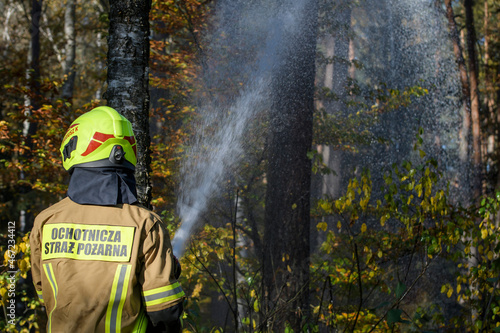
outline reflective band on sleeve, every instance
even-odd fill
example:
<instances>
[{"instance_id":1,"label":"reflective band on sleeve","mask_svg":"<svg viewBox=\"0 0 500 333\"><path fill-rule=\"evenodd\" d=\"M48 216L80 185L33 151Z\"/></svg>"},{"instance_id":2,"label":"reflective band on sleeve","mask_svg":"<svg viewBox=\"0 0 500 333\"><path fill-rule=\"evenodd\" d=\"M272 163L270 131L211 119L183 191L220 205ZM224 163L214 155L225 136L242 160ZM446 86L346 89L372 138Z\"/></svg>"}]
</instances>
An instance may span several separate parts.
<instances>
[{"instance_id":1,"label":"reflective band on sleeve","mask_svg":"<svg viewBox=\"0 0 500 333\"><path fill-rule=\"evenodd\" d=\"M49 264L44 264L43 266L45 273L47 277L53 293L54 301L54 306L52 310L50 312L48 318L47 328L47 332L49 333L53 332L50 330L52 329L51 324L52 315L57 306L57 302L58 288L52 266L49 262Z\"/></svg>"},{"instance_id":2,"label":"reflective band on sleeve","mask_svg":"<svg viewBox=\"0 0 500 333\"><path fill-rule=\"evenodd\" d=\"M43 303L43 295L42 291L36 290L39 300Z\"/></svg>"},{"instance_id":3,"label":"reflective band on sleeve","mask_svg":"<svg viewBox=\"0 0 500 333\"><path fill-rule=\"evenodd\" d=\"M178 282L176 282L167 286L145 291L142 292L146 306L151 306L168 302L179 299L185 296L185 294L182 288Z\"/></svg>"},{"instance_id":4,"label":"reflective band on sleeve","mask_svg":"<svg viewBox=\"0 0 500 333\"><path fill-rule=\"evenodd\" d=\"M114 332L118 333L121 332L121 322L123 306L127 296L127 292L130 278L132 265L118 265L115 275L111 291L110 298L107 309L106 315L105 332L108 333Z\"/></svg>"},{"instance_id":5,"label":"reflective band on sleeve","mask_svg":"<svg viewBox=\"0 0 500 333\"><path fill-rule=\"evenodd\" d=\"M113 226L105 225L95 225L68 223L44 224L42 236L42 260L47 260L57 258L64 258L80 260L93 260L117 262L129 262L131 255L135 229L134 227Z\"/></svg>"}]
</instances>

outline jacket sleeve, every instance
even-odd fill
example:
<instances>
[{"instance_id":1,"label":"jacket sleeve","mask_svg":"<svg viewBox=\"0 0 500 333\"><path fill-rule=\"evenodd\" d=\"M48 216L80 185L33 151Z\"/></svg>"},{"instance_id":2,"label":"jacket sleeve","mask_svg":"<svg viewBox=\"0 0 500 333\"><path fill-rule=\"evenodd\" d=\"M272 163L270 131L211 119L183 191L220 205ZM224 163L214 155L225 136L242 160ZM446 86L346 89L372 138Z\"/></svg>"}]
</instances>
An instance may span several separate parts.
<instances>
[{"instance_id":1,"label":"jacket sleeve","mask_svg":"<svg viewBox=\"0 0 500 333\"><path fill-rule=\"evenodd\" d=\"M41 302L43 303L42 287L41 276L41 237L40 230L37 226L37 224L35 221L35 225L32 230L29 237L31 256L30 254L31 266L31 273L33 281L34 286Z\"/></svg>"},{"instance_id":2,"label":"jacket sleeve","mask_svg":"<svg viewBox=\"0 0 500 333\"><path fill-rule=\"evenodd\" d=\"M156 216L152 216L153 224L146 236L143 245L143 252L144 259L140 279L142 286L142 298L151 321L155 326L165 324L168 326L175 326L182 312L182 304L185 294L175 276L175 262L168 232L163 223Z\"/></svg>"}]
</instances>

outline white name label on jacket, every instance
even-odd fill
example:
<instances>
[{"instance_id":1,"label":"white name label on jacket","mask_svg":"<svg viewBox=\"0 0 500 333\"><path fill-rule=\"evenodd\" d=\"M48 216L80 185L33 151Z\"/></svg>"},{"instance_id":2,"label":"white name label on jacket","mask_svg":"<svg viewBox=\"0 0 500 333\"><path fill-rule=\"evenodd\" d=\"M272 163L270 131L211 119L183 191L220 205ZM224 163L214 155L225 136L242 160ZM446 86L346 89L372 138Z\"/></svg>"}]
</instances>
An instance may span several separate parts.
<instances>
[{"instance_id":1,"label":"white name label on jacket","mask_svg":"<svg viewBox=\"0 0 500 333\"><path fill-rule=\"evenodd\" d=\"M42 236L42 260L61 258L66 258L80 260L91 260L121 262L128 262L130 259L133 242L135 227L78 224L68 223L44 224Z\"/></svg>"}]
</instances>

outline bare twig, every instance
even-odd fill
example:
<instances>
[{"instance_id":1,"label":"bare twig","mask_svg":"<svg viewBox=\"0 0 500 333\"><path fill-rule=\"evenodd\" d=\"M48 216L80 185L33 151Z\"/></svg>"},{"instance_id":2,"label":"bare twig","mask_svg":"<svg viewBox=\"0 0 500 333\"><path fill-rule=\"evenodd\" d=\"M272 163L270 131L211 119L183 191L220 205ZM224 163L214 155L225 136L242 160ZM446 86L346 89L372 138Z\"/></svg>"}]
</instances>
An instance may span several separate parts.
<instances>
[{"instance_id":1,"label":"bare twig","mask_svg":"<svg viewBox=\"0 0 500 333\"><path fill-rule=\"evenodd\" d=\"M239 191L236 187L236 194L235 201L234 214L231 225L232 229L233 237L233 250L232 257L233 289L233 296L235 304L235 314L234 312L235 329L236 333L238 331L238 327L239 319L237 299L238 299L237 292L236 269L236 223L238 207Z\"/></svg>"},{"instance_id":2,"label":"bare twig","mask_svg":"<svg viewBox=\"0 0 500 333\"><path fill-rule=\"evenodd\" d=\"M319 306L318 315L316 320L316 324L318 324L321 313L323 300L325 291L326 289L327 284L330 278L327 276L323 284L323 285L320 302L318 303L320 304Z\"/></svg>"},{"instance_id":3,"label":"bare twig","mask_svg":"<svg viewBox=\"0 0 500 333\"><path fill-rule=\"evenodd\" d=\"M410 286L411 287L407 288L405 292L391 305L384 314L375 324L368 332L369 333L373 332L380 322L386 317L390 310L391 310L397 306L408 294L414 287L418 281L425 273L433 260L434 259L430 259L423 268L419 275L416 278ZM434 258L438 256L437 254L436 256L432 258Z\"/></svg>"},{"instance_id":4,"label":"bare twig","mask_svg":"<svg viewBox=\"0 0 500 333\"><path fill-rule=\"evenodd\" d=\"M485 327L485 323L487 322L487 316L489 312L489 309L490 307L496 291L500 282L497 281L491 294L483 317L481 329L481 333L483 332Z\"/></svg>"},{"instance_id":5,"label":"bare twig","mask_svg":"<svg viewBox=\"0 0 500 333\"><path fill-rule=\"evenodd\" d=\"M223 295L230 309L234 315L235 311L232 306L232 304L226 294L217 280L210 271L197 256L193 253L195 257L197 262L202 266L203 270L207 272L216 285L217 287ZM188 256L184 257L191 262L191 264L195 265L195 263L190 260Z\"/></svg>"},{"instance_id":6,"label":"bare twig","mask_svg":"<svg viewBox=\"0 0 500 333\"><path fill-rule=\"evenodd\" d=\"M352 332L355 332L355 329L357 321L359 317L360 312L362 308L363 301L363 297L361 276L361 272L359 259L357 245L358 244L354 243L355 251L355 255L357 267L358 275L359 296L359 303L358 308L354 322L352 328Z\"/></svg>"}]
</instances>

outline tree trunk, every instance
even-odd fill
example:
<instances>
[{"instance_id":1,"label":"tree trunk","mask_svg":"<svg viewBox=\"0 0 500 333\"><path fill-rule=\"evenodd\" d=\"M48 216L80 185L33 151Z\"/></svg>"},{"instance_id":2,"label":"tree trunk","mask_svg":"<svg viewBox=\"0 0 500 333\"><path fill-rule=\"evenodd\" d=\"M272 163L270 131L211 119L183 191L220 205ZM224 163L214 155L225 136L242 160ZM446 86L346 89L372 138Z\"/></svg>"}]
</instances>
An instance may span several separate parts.
<instances>
[{"instance_id":1,"label":"tree trunk","mask_svg":"<svg viewBox=\"0 0 500 333\"><path fill-rule=\"evenodd\" d=\"M339 99L332 101L326 107L328 113L340 115L347 118L349 114L347 107L347 101L348 95L347 91L349 72L349 56L351 19L352 11L351 9L352 3L347 0L337 0L337 10L335 14L339 26L336 30L332 37L334 38L333 70L330 78L331 82L327 85ZM324 155L324 160L328 167L335 171L336 175L333 174L325 175L325 179L323 193L329 195L333 198L339 197L344 185L352 175L347 172L351 166L347 165L350 155L342 150L335 151L333 147L325 147L325 152L329 152L328 156Z\"/></svg>"},{"instance_id":2,"label":"tree trunk","mask_svg":"<svg viewBox=\"0 0 500 333\"><path fill-rule=\"evenodd\" d=\"M497 163L499 155L497 152L498 147L497 134L497 116L495 112L495 89L493 84L494 80L493 72L490 63L490 30L489 26L490 14L488 1L484 1L483 32L484 30L484 79L485 83L484 104L486 108L487 121L486 132L483 137L487 143L486 155L484 159L484 163L487 169L486 170L485 178L487 181L486 187L488 193L496 188L498 168L498 163Z\"/></svg>"},{"instance_id":3,"label":"tree trunk","mask_svg":"<svg viewBox=\"0 0 500 333\"><path fill-rule=\"evenodd\" d=\"M67 0L65 13L64 26L64 33L66 42L65 49L65 58L63 64L63 73L65 77L65 81L62 90L62 98L71 102L73 96L74 84L76 74L75 70L76 44L75 16L76 0Z\"/></svg>"},{"instance_id":4,"label":"tree trunk","mask_svg":"<svg viewBox=\"0 0 500 333\"><path fill-rule=\"evenodd\" d=\"M499 101L496 106L496 128L495 126L496 134L496 140L497 144L500 143L500 89L496 89L496 100ZM496 185L495 189L500 189L500 166L498 166L497 169L497 178ZM497 64L496 68L497 66L496 72L500 74L500 64ZM500 212L499 214L498 222L500 225ZM500 158L497 158L497 163L500 163ZM500 154L498 151L497 154Z\"/></svg>"},{"instance_id":5,"label":"tree trunk","mask_svg":"<svg viewBox=\"0 0 500 333\"><path fill-rule=\"evenodd\" d=\"M344 117L348 117L347 100L348 96L347 92L348 80L350 73L349 63L352 59L350 54L352 45L350 35L352 10L350 6L353 5L347 0L337 0L335 3L335 17L333 22L329 22L333 18L328 18L324 29L330 31L326 33L323 49L325 47L325 54L327 61L324 72L323 86L329 89L339 100L317 100L317 109L324 108L327 113L340 115ZM346 172L349 168L350 154L339 149L333 146L325 145L320 143L316 148L328 168L334 171L334 173L328 174L319 174L313 175L313 199L324 198L326 194L328 197L335 198L339 197L345 182L351 175ZM324 241L325 233L318 233L316 226L311 224L311 249L313 250ZM333 223L335 217L326 217L327 223Z\"/></svg>"},{"instance_id":6,"label":"tree trunk","mask_svg":"<svg viewBox=\"0 0 500 333\"><path fill-rule=\"evenodd\" d=\"M349 52L351 21L351 8L352 4L347 0L337 0L338 6L337 4L338 9L335 14L337 18L339 26L336 30L333 37L335 41L334 52L335 60L333 66L332 78L331 86L333 91L340 99L336 101L332 101L331 111L329 112L347 115L346 108L347 88L347 82L349 67Z\"/></svg>"},{"instance_id":7,"label":"tree trunk","mask_svg":"<svg viewBox=\"0 0 500 333\"><path fill-rule=\"evenodd\" d=\"M10 24L9 22L12 15L15 11L15 7L13 3L13 0L9 0L6 4L5 6L4 21L4 25L2 35L2 39L4 48L3 53L3 57L5 58L7 57L9 48L11 44L10 30Z\"/></svg>"},{"instance_id":8,"label":"tree trunk","mask_svg":"<svg viewBox=\"0 0 500 333\"><path fill-rule=\"evenodd\" d=\"M32 0L31 25L30 34L31 32L30 57L29 62L30 66L29 81L32 96L30 100L31 109L38 109L40 106L40 67L39 63L40 53L40 21L42 14L42 0ZM36 129L29 130L30 134L35 134ZM36 126L31 122L30 127Z\"/></svg>"},{"instance_id":9,"label":"tree trunk","mask_svg":"<svg viewBox=\"0 0 500 333\"><path fill-rule=\"evenodd\" d=\"M312 121L313 115L317 12L317 0L304 1L305 8L301 9L302 16L294 21L294 29L283 29L279 54L280 63L273 74L272 94L273 102L271 114L271 133L269 149L268 179L266 199L263 270L264 276L265 310L275 312L273 318L267 318L269 324L274 320L277 331L283 331L284 323L288 322L296 332L300 330L302 316L307 315L309 310L310 195L311 177L311 162L307 155L312 146ZM283 1L281 11L294 5Z\"/></svg>"},{"instance_id":10,"label":"tree trunk","mask_svg":"<svg viewBox=\"0 0 500 333\"><path fill-rule=\"evenodd\" d=\"M26 76L29 87L29 94L25 95L24 114L26 118L23 122L23 129L22 133L25 140L25 146L29 148L28 151L24 152L20 158L22 165L26 160L26 164L30 163L31 151L33 147L32 137L36 134L37 128L37 123L31 120L32 110L40 109L40 68L39 64L40 54L40 21L42 13L42 0L32 0L31 20L30 33L31 34L30 49L28 56L28 68ZM20 210L19 224L21 232L31 229L31 219L28 215L30 210L24 208ZM21 185L19 191L21 195L21 206L25 207L29 203L24 203L26 194L31 191L31 187L25 185ZM26 176L22 167L19 179L24 180Z\"/></svg>"},{"instance_id":11,"label":"tree trunk","mask_svg":"<svg viewBox=\"0 0 500 333\"><path fill-rule=\"evenodd\" d=\"M151 199L150 156L149 111L150 98L149 91L149 16L152 0L129 0L123 1L111 0L109 19L110 23L108 41L108 68L107 77L108 87L104 97L107 101L109 106L114 108L128 119L132 123L137 143L137 162L135 175L137 181L138 201L149 208Z\"/></svg>"},{"instance_id":12,"label":"tree trunk","mask_svg":"<svg viewBox=\"0 0 500 333\"><path fill-rule=\"evenodd\" d=\"M486 92L484 101L488 109L488 114L490 118L491 125L491 129L495 128L494 127L496 115L494 111L495 101L494 97L495 91L493 84L492 70L490 63L491 56L490 55L490 27L489 29L490 14L488 1L484 1L484 23L483 27L484 33L484 48L485 80Z\"/></svg>"},{"instance_id":13,"label":"tree trunk","mask_svg":"<svg viewBox=\"0 0 500 333\"><path fill-rule=\"evenodd\" d=\"M460 37L458 31L455 20L451 0L444 0L446 7L446 12L449 30L455 56L459 71L462 90L463 116L462 121L462 127L460 133L459 157L462 165L465 170L469 170L470 165L469 156L470 129L471 125L471 110L470 89L468 75L460 41ZM471 194L469 184L470 180L468 172L464 172L464 179L460 180L459 186L461 187L464 197L462 198L466 203L470 203L470 196Z\"/></svg>"},{"instance_id":14,"label":"tree trunk","mask_svg":"<svg viewBox=\"0 0 500 333\"><path fill-rule=\"evenodd\" d=\"M467 35L467 45L469 69L470 92L471 108L472 132L472 149L473 171L472 187L474 199L478 199L482 191L482 147L481 130L480 107L478 80L478 71L476 45L477 41L474 24L473 11L473 0L464 0L464 1Z\"/></svg>"}]
</instances>

